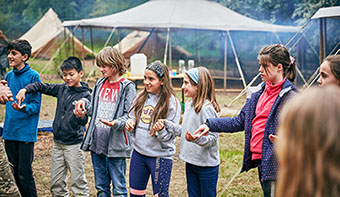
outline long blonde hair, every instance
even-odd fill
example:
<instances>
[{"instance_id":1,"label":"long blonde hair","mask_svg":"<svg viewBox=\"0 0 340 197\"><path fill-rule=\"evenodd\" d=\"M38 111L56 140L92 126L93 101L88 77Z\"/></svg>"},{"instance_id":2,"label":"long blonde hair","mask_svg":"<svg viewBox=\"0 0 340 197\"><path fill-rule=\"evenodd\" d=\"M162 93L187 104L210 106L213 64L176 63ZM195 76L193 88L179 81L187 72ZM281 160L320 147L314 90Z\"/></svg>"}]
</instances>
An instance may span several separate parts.
<instances>
[{"instance_id":1,"label":"long blonde hair","mask_svg":"<svg viewBox=\"0 0 340 197\"><path fill-rule=\"evenodd\" d=\"M196 113L199 113L201 110L205 100L209 100L211 104L212 104L216 111L216 112L220 112L220 107L216 99L215 92L215 87L213 79L209 71L209 70L204 67L198 67L198 74L199 76L197 86L197 92L196 96L193 97L193 102L194 108ZM192 85L196 85L194 81L189 77L189 80Z\"/></svg>"},{"instance_id":2,"label":"long blonde hair","mask_svg":"<svg viewBox=\"0 0 340 197\"><path fill-rule=\"evenodd\" d=\"M289 196L340 196L340 145L339 141L340 137L340 91L339 87L331 86L323 89L317 88L311 88L292 98L285 106L281 113L278 131L279 139L276 147L279 163L279 168L277 188L276 193L278 197Z\"/></svg>"},{"instance_id":3,"label":"long blonde hair","mask_svg":"<svg viewBox=\"0 0 340 197\"><path fill-rule=\"evenodd\" d=\"M152 63L148 66L155 64L154 65L156 64L161 67L163 74L162 78L158 79L163 81L163 85L161 85L160 98L151 116L152 118L152 122L156 122L159 119L165 119L167 116L168 111L170 102L171 95L175 96L175 93L172 86L167 66L160 62L160 61L156 61ZM146 88L144 88L142 92L138 94L135 104L131 107L130 112L133 108L135 110L134 112L136 120L137 120L137 124L142 112L143 108L148 96L148 91L147 93Z\"/></svg>"}]
</instances>

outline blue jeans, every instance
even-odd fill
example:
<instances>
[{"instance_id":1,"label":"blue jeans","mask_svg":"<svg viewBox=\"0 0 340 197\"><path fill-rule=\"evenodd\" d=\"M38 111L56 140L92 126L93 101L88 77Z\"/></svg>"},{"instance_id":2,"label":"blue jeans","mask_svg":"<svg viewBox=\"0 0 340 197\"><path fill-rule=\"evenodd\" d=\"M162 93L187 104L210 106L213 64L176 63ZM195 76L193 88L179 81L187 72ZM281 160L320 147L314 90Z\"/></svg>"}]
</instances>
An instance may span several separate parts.
<instances>
[{"instance_id":1,"label":"blue jeans","mask_svg":"<svg viewBox=\"0 0 340 197\"><path fill-rule=\"evenodd\" d=\"M97 190L97 197L108 197L111 195L110 188L110 184L112 181L113 189L113 196L127 196L126 181L125 177L126 167L126 162L125 158L113 158L100 155L96 154L91 151L91 155L94 172L95 186Z\"/></svg>"},{"instance_id":2,"label":"blue jeans","mask_svg":"<svg viewBox=\"0 0 340 197\"><path fill-rule=\"evenodd\" d=\"M219 166L211 167L204 167L198 166L188 163L186 163L186 168L187 188L189 197L196 197L200 196L209 197L215 197L216 195L217 179L218 181Z\"/></svg>"}]
</instances>

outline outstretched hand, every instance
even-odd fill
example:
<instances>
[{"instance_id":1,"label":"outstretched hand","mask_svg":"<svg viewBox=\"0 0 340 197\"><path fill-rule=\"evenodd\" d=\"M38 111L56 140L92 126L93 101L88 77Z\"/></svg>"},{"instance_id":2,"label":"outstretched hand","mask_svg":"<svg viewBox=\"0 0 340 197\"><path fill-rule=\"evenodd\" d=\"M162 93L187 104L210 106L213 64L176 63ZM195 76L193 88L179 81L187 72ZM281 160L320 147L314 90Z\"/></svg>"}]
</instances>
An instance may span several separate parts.
<instances>
[{"instance_id":1,"label":"outstretched hand","mask_svg":"<svg viewBox=\"0 0 340 197\"><path fill-rule=\"evenodd\" d=\"M21 104L25 99L26 89L22 88L24 89L22 89L18 92L16 96L16 100L18 101L18 105L22 105Z\"/></svg>"},{"instance_id":2,"label":"outstretched hand","mask_svg":"<svg viewBox=\"0 0 340 197\"><path fill-rule=\"evenodd\" d=\"M5 80L1 80L0 83L0 103L5 103L9 101L14 101L12 93L10 89L7 85L7 82Z\"/></svg>"},{"instance_id":3,"label":"outstretched hand","mask_svg":"<svg viewBox=\"0 0 340 197\"><path fill-rule=\"evenodd\" d=\"M26 104L23 105L19 105L15 100L12 104L13 109L17 110L17 111L21 110L26 107Z\"/></svg>"},{"instance_id":4,"label":"outstretched hand","mask_svg":"<svg viewBox=\"0 0 340 197\"><path fill-rule=\"evenodd\" d=\"M200 125L198 129L193 133L194 137L196 135L203 136L207 136L209 132L210 129L209 128L206 124L201 124L203 125Z\"/></svg>"},{"instance_id":5,"label":"outstretched hand","mask_svg":"<svg viewBox=\"0 0 340 197\"><path fill-rule=\"evenodd\" d=\"M99 120L99 121L106 125L111 127L114 126L115 122L116 121L107 121L100 119Z\"/></svg>"},{"instance_id":6,"label":"outstretched hand","mask_svg":"<svg viewBox=\"0 0 340 197\"><path fill-rule=\"evenodd\" d=\"M128 132L130 132L134 129L135 125L135 120L131 119L128 119L126 123L125 128Z\"/></svg>"},{"instance_id":7,"label":"outstretched hand","mask_svg":"<svg viewBox=\"0 0 340 197\"><path fill-rule=\"evenodd\" d=\"M82 118L86 115L85 102L82 100L77 101L72 103L75 105L74 113L78 118Z\"/></svg>"},{"instance_id":8,"label":"outstretched hand","mask_svg":"<svg viewBox=\"0 0 340 197\"><path fill-rule=\"evenodd\" d=\"M197 139L202 135L199 134L192 135L194 134L192 134L188 131L186 131L185 138L187 141L193 141Z\"/></svg>"}]
</instances>

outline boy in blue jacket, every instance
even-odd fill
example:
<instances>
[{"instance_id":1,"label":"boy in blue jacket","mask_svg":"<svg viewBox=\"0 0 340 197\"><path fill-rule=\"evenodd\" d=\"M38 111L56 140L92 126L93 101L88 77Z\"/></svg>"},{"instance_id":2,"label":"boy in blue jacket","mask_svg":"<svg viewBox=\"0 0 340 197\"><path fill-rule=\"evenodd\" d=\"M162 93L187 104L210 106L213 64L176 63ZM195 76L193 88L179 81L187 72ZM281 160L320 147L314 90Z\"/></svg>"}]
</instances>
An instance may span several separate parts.
<instances>
[{"instance_id":1,"label":"boy in blue jacket","mask_svg":"<svg viewBox=\"0 0 340 197\"><path fill-rule=\"evenodd\" d=\"M22 196L37 196L36 189L32 169L33 156L34 148L34 144L37 140L37 128L39 117L41 101L41 97L40 93L30 94L20 106L15 100L6 103L6 108L5 121L3 131L3 138L5 141L5 148L9 161L14 167L14 175L17 185ZM26 62L29 58L31 54L31 46L27 40L15 40L10 42L8 46L9 53L8 54L9 65L13 68L6 77L7 83L13 94L16 95L20 89L33 82L40 82L40 78L38 73L30 68L30 67Z\"/></svg>"},{"instance_id":2,"label":"boy in blue jacket","mask_svg":"<svg viewBox=\"0 0 340 197\"><path fill-rule=\"evenodd\" d=\"M53 128L54 140L52 153L51 174L51 190L52 196L69 196L67 185L67 172L70 171L71 186L70 187L75 196L89 196L89 191L87 181L85 176L84 163L84 152L79 148L83 139L84 130L84 126L87 122L87 117L80 119L73 114L74 107L73 103L81 98L85 98L90 99L91 95L91 90L86 83L80 81L84 73L81 62L77 57L68 57L62 64L60 68L62 72L64 83L62 84L51 84L36 82L28 85L19 92L16 97L19 103L25 99L25 94L33 94L37 92L52 96L57 97L57 106L53 123Z\"/></svg>"}]
</instances>

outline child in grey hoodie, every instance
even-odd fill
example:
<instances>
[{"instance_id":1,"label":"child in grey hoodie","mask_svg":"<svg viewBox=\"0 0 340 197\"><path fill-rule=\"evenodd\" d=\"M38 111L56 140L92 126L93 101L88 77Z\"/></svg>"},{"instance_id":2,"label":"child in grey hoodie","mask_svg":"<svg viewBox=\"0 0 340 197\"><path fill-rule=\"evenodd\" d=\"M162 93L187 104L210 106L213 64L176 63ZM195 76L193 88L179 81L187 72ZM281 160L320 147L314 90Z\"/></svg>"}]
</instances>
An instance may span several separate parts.
<instances>
[{"instance_id":1,"label":"child in grey hoodie","mask_svg":"<svg viewBox=\"0 0 340 197\"><path fill-rule=\"evenodd\" d=\"M181 111L179 102L176 97L171 85L167 67L158 60L147 66L144 76L144 82L145 88L134 101L129 113L130 118L126 124L126 130L130 131L132 137L134 150L131 157L129 178L130 184L130 196L145 196L147 183L151 173L152 178L153 192L155 196L169 196L168 192L171 175L172 163L172 156L175 152L175 136L166 129L161 130L156 133L152 128L153 124L159 119L165 119L178 125Z\"/></svg>"},{"instance_id":2,"label":"child in grey hoodie","mask_svg":"<svg viewBox=\"0 0 340 197\"><path fill-rule=\"evenodd\" d=\"M118 50L111 47L105 47L99 53L96 58L96 62L104 77L99 79L94 87L91 101L84 98L77 102L74 113L80 118L85 118L85 116L91 116L91 120L81 147L85 151L91 151L91 158L94 170L95 186L97 190L97 196L111 196L111 182L113 187L112 192L114 196L127 196L127 192L125 175L126 171L126 158L130 157L131 153L130 138L126 131L124 130L126 121L128 118L128 112L131 103L136 94L136 89L134 83L122 77L126 70L125 65L125 58Z\"/></svg>"},{"instance_id":3,"label":"child in grey hoodie","mask_svg":"<svg viewBox=\"0 0 340 197\"><path fill-rule=\"evenodd\" d=\"M205 67L192 68L184 75L184 79L182 87L185 96L193 99L186 103L183 118L182 127L167 120L160 120L154 125L153 129L157 131L164 129L181 137L180 153L179 158L186 162L186 168L187 188L189 196L216 196L216 190L220 160L218 146L218 134L210 132L207 136L193 135L194 131L209 118L216 118L220 108L215 98L214 83L209 71Z\"/></svg>"}]
</instances>

